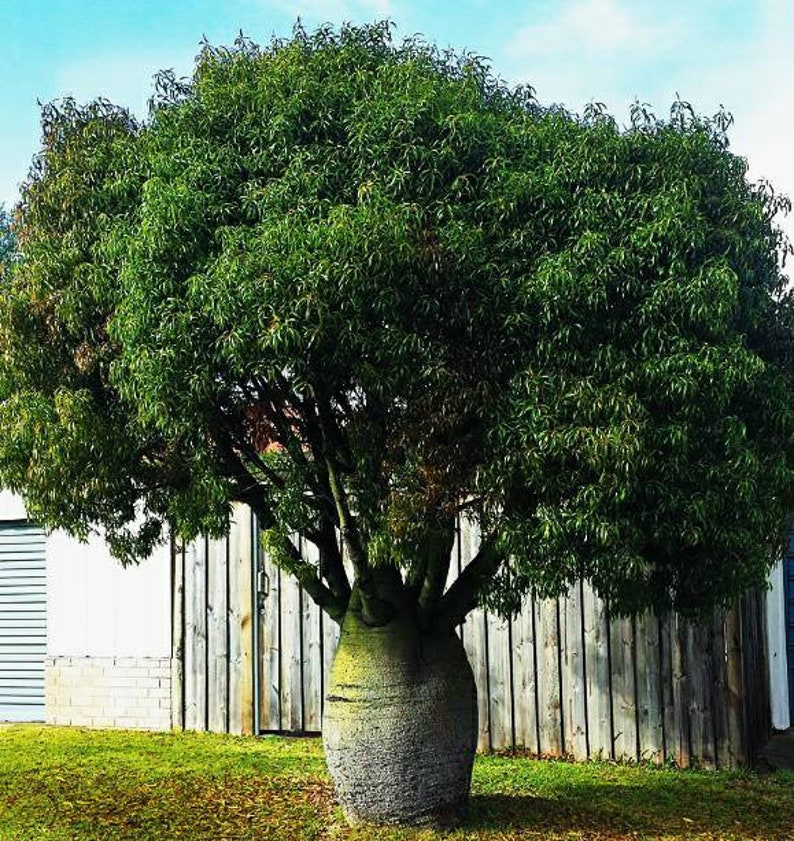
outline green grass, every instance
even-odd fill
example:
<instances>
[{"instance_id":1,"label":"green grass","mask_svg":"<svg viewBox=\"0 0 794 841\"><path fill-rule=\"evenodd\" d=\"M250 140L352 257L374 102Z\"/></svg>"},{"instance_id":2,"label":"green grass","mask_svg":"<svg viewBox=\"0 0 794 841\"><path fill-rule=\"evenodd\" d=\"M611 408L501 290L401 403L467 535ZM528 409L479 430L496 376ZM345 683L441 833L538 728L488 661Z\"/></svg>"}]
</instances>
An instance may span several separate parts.
<instances>
[{"instance_id":1,"label":"green grass","mask_svg":"<svg viewBox=\"0 0 794 841\"><path fill-rule=\"evenodd\" d=\"M479 841L543 838L548 839L794 839L794 774L759 776L751 773L699 772L602 763L574 764L495 756L481 757L476 763L470 819L464 827L446 834L431 831L348 829L334 801L318 740L232 737L207 734L146 734L19 725L0 728L0 840L5 841L182 839L186 841L234 839L280 839L284 841L433 841L440 838Z\"/></svg>"}]
</instances>

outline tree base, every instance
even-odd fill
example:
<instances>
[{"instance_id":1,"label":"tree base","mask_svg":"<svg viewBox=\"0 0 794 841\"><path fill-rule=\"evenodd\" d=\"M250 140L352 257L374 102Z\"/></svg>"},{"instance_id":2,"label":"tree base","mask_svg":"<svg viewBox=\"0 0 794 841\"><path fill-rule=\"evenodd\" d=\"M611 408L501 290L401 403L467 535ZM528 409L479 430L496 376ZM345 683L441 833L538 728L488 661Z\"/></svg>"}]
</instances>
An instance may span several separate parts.
<instances>
[{"instance_id":1,"label":"tree base","mask_svg":"<svg viewBox=\"0 0 794 841\"><path fill-rule=\"evenodd\" d=\"M477 722L476 690L471 669L461 642L453 633L442 637L422 635L413 624L398 620L380 628L367 627L352 613L345 618L326 699L323 728L326 759L340 804L350 824L405 825L449 827L459 823L466 813L476 744Z\"/></svg>"}]
</instances>

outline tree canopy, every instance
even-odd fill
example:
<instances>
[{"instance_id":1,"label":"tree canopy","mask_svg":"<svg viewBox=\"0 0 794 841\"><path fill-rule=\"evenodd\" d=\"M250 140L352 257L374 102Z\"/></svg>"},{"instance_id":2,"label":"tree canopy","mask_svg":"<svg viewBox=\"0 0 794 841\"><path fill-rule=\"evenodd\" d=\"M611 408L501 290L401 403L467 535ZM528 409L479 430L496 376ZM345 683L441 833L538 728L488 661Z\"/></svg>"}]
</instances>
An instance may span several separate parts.
<instances>
[{"instance_id":1,"label":"tree canopy","mask_svg":"<svg viewBox=\"0 0 794 841\"><path fill-rule=\"evenodd\" d=\"M16 250L16 239L13 232L10 215L2 204L0 204L0 272L3 272L3 267L9 264L13 260Z\"/></svg>"},{"instance_id":2,"label":"tree canopy","mask_svg":"<svg viewBox=\"0 0 794 841\"><path fill-rule=\"evenodd\" d=\"M184 538L224 530L232 500L251 504L275 556L328 612L339 618L352 603L373 624L408 606L425 622L452 625L480 599L509 612L525 592L557 593L583 575L620 611L644 608L706 609L763 580L784 530L794 478L791 303L780 262L788 247L773 218L787 203L767 186L748 183L746 162L728 149L726 114L704 119L679 100L662 121L637 104L625 128L596 104L580 115L539 104L531 88L504 85L477 56L445 52L416 40L393 43L389 24L303 32L261 47L241 37L232 48L203 46L189 81L161 72L146 121L100 99L83 107L68 99L43 107L42 144L18 205L20 251L0 309L0 482L23 495L32 517L82 536L99 525L122 560L146 555L168 526ZM458 582L442 596L457 515L478 523L482 549ZM301 559L288 537L297 532L320 547L319 567ZM338 533L355 574L349 582L342 564Z\"/></svg>"}]
</instances>

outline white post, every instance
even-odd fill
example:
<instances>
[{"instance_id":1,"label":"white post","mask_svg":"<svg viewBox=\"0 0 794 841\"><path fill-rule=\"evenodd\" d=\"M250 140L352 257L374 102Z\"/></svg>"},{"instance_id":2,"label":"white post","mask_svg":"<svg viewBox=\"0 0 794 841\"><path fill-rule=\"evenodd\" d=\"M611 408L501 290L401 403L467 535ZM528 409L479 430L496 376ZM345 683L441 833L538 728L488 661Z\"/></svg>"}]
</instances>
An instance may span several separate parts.
<instances>
[{"instance_id":1,"label":"white post","mask_svg":"<svg viewBox=\"0 0 794 841\"><path fill-rule=\"evenodd\" d=\"M769 664L770 698L772 726L776 730L785 730L791 726L789 699L788 670L786 642L786 618L783 563L781 560L772 570L769 577L771 587L766 594L766 629Z\"/></svg>"}]
</instances>

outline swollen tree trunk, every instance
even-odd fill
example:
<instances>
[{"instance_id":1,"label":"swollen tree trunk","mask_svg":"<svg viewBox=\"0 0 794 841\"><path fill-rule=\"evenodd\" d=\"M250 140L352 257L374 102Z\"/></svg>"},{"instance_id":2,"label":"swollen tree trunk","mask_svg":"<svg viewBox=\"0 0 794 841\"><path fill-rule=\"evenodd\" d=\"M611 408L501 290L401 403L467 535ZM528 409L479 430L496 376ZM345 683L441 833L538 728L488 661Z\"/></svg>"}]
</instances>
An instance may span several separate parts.
<instances>
[{"instance_id":1,"label":"swollen tree trunk","mask_svg":"<svg viewBox=\"0 0 794 841\"><path fill-rule=\"evenodd\" d=\"M354 613L349 611L344 620L325 704L323 735L327 762L341 806L350 823L448 825L460 819L468 799L477 735L477 699L473 674L461 642L453 632L425 634L411 621L400 617L381 627L369 627Z\"/></svg>"}]
</instances>

